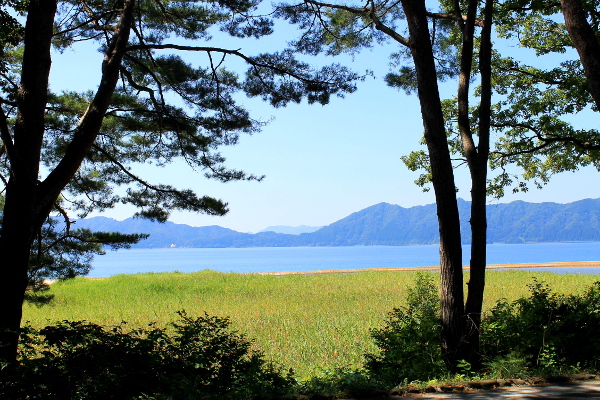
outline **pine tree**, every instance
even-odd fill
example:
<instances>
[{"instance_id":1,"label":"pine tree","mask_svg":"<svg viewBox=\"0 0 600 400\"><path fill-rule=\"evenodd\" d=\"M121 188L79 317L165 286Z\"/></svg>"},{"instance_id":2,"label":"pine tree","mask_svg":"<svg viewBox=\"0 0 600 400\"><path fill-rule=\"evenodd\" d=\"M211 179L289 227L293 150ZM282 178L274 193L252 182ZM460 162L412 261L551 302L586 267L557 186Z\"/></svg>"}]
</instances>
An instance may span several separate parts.
<instances>
[{"instance_id":1,"label":"pine tree","mask_svg":"<svg viewBox=\"0 0 600 400\"><path fill-rule=\"evenodd\" d=\"M62 262L56 253L68 250L82 255L97 252L102 243L126 244L141 238L70 230L71 215L84 215L92 210L103 210L121 203L137 207L137 216L165 222L171 210L187 210L221 216L229 210L224 201L166 184L147 181L135 173L135 165L151 163L158 168L176 160L183 160L209 178L225 182L233 180L256 180L260 177L227 168L218 147L236 143L240 134L256 132L261 126L238 101L237 93L259 97L277 107L305 99L310 103L326 104L331 96L352 92L357 76L341 66L329 66L316 70L296 58L291 50L253 55L219 46L218 40L224 35L239 38L260 38L273 33L274 20L257 12L258 3L251 0L184 1L156 0L79 1L33 0L25 3L21 20L9 19L23 5L10 2L2 3L0 18L7 18L16 24L10 29L3 29L4 69L0 75L0 133L3 144L0 178L4 185L2 223L0 240L2 287L0 291L0 361L9 362L15 360L24 295L30 278L51 264L55 266ZM48 86L53 47L64 51L80 41L94 42L104 56L100 69L103 73L94 91L53 93ZM242 60L248 67L243 77L226 67L231 60ZM206 64L197 66L185 58L188 53L203 53ZM83 272L72 267L79 262L71 259L61 275ZM51 216L63 219L60 231ZM24 29L17 25L20 20L25 21Z\"/></svg>"}]
</instances>

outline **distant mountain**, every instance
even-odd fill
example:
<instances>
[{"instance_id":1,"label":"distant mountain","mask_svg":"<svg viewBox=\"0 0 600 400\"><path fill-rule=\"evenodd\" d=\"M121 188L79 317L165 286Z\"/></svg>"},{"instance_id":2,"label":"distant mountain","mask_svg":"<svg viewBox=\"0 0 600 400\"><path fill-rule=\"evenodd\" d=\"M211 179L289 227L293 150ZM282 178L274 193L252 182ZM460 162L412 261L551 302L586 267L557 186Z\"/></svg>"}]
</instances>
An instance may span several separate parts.
<instances>
[{"instance_id":1,"label":"distant mountain","mask_svg":"<svg viewBox=\"0 0 600 400\"><path fill-rule=\"evenodd\" d=\"M255 234L243 233L217 226L194 227L168 222L162 224L140 219L130 219L119 221L104 217L96 217L77 221L75 226L100 231L116 231L124 233L149 233L150 237L134 246L140 248L171 247L258 247L313 246L400 245L439 243L439 237L435 204L406 208L385 203L380 203L354 213L338 221L314 231L297 234L281 233L266 230ZM495 204L487 206L488 222L488 243L552 242L571 241L600 241L600 199L586 199L568 204L549 203L530 203L519 201L503 204ZM470 227L468 221L470 202L459 199L458 204L462 222L461 229L463 243L470 243Z\"/></svg>"},{"instance_id":2,"label":"distant mountain","mask_svg":"<svg viewBox=\"0 0 600 400\"><path fill-rule=\"evenodd\" d=\"M270 226L258 232L271 232L298 235L302 233L310 233L314 232L318 230L323 227L314 227L305 225L295 226L296 227L279 225L277 226Z\"/></svg>"}]
</instances>

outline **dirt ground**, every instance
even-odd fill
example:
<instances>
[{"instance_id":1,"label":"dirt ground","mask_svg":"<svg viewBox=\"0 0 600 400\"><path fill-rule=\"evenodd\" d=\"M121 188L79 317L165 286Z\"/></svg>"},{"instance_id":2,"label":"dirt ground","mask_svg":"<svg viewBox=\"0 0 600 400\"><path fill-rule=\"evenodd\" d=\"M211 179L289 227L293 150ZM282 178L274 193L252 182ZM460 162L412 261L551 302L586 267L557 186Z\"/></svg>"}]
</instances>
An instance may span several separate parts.
<instances>
[{"instance_id":1,"label":"dirt ground","mask_svg":"<svg viewBox=\"0 0 600 400\"><path fill-rule=\"evenodd\" d=\"M361 397L357 397L351 400L488 400L533 400L542 399L557 400L600 399L600 380L598 375L585 374L578 374L526 381L519 380L489 380L463 384L456 386L447 386L429 387L428 393L407 393L407 389L396 389L383 393L373 393ZM477 388L470 387L473 384L477 384ZM502 381L502 388L498 385Z\"/></svg>"},{"instance_id":2,"label":"dirt ground","mask_svg":"<svg viewBox=\"0 0 600 400\"><path fill-rule=\"evenodd\" d=\"M419 394L389 397L391 399L422 400L426 399L449 400L483 400L487 399L496 400L507 400L512 399L517 400L550 399L572 400L585 398L590 399L600 399L600 379L592 379L578 382L559 384L549 384L514 386L462 393L433 393Z\"/></svg>"}]
</instances>

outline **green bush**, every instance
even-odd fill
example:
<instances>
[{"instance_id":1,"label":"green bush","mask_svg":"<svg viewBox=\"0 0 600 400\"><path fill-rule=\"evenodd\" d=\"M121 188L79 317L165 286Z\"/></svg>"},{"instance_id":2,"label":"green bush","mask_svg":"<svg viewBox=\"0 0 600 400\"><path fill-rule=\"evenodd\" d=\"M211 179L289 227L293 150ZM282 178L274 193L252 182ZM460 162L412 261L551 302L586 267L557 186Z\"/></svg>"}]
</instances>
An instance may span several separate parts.
<instances>
[{"instance_id":1,"label":"green bush","mask_svg":"<svg viewBox=\"0 0 600 400\"><path fill-rule=\"evenodd\" d=\"M361 371L352 369L348 367L341 367L328 370L324 370L320 375L312 377L300 383L297 390L300 394L319 397L319 395L333 396L354 397L364 397L365 394L378 389L377 384Z\"/></svg>"},{"instance_id":2,"label":"green bush","mask_svg":"<svg viewBox=\"0 0 600 400\"><path fill-rule=\"evenodd\" d=\"M482 320L481 352L487 368L485 372L488 376L501 377L523 376L533 372L552 373L581 368L596 370L600 367L600 342L597 338L600 327L600 282L595 283L580 295L562 295L553 293L548 286L535 281L529 286L531 294L511 302L500 300ZM371 331L371 335L380 351L376 354L366 354L365 369L370 381L388 387L416 380L427 380L443 377L446 373L440 350L440 302L433 275L417 274L415 285L408 290L407 306L392 310L384 328Z\"/></svg>"},{"instance_id":3,"label":"green bush","mask_svg":"<svg viewBox=\"0 0 600 400\"><path fill-rule=\"evenodd\" d=\"M386 325L382 329L371 330L371 335L380 351L378 354L366 354L365 369L372 378L387 387L398 385L404 381L427 380L441 375L444 370L444 364L441 357L440 342L441 335L440 316L440 301L437 287L434 283L434 274L417 273L414 287L408 289L407 306L394 309L389 315Z\"/></svg>"},{"instance_id":4,"label":"green bush","mask_svg":"<svg viewBox=\"0 0 600 400\"><path fill-rule=\"evenodd\" d=\"M581 367L597 369L600 358L600 342L597 337L600 330L600 282L597 282L580 295L564 295L553 293L547 285L535 281L530 286L531 296L521 298L513 302L499 301L483 321L484 331L482 338L482 349L488 359L493 359L519 355L523 357L531 367L549 371L567 367Z\"/></svg>"},{"instance_id":5,"label":"green bush","mask_svg":"<svg viewBox=\"0 0 600 400\"><path fill-rule=\"evenodd\" d=\"M520 353L512 352L506 355L499 355L492 359L484 363L483 377L497 379L500 378L525 378L529 376L530 369L524 357Z\"/></svg>"},{"instance_id":6,"label":"green bush","mask_svg":"<svg viewBox=\"0 0 600 400\"><path fill-rule=\"evenodd\" d=\"M19 365L9 370L0 384L0 398L21 399L67 399L71 400L112 399L242 399L260 396L266 397L280 395L296 383L291 372L285 374L264 359L263 354L253 348L254 344L243 335L229 329L229 319L205 315L193 318L180 311L180 321L167 328L161 328L151 325L146 328L126 331L126 323L108 329L85 321L66 321L46 327L39 331L28 328L22 333L21 358Z\"/></svg>"}]
</instances>

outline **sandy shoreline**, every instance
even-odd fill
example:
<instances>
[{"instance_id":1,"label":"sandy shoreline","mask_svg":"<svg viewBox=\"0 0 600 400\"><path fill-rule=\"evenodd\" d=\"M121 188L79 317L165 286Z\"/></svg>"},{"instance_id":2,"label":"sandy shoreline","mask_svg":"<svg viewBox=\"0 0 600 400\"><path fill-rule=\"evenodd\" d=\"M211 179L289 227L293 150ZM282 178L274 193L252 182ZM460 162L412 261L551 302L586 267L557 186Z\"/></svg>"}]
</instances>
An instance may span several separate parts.
<instances>
[{"instance_id":1,"label":"sandy shoreline","mask_svg":"<svg viewBox=\"0 0 600 400\"><path fill-rule=\"evenodd\" d=\"M315 274L342 273L351 273L369 271L440 271L440 266L423 266L421 267L408 267L386 268L345 269L329 270L303 271L270 272L248 273L246 274L270 275L274 275L278 276L283 275L293 275L300 274L304 275ZM589 267L600 267L600 261L584 261L582 262L561 262L539 263L505 264L493 264L487 265L487 269L512 269L535 268L566 268ZM464 265L463 267L464 271L469 269L469 265Z\"/></svg>"},{"instance_id":2,"label":"sandy shoreline","mask_svg":"<svg viewBox=\"0 0 600 400\"><path fill-rule=\"evenodd\" d=\"M440 266L423 266L421 267L375 268L353 269L320 270L302 271L268 272L257 272L239 273L242 274L270 275L276 276L295 275L310 275L321 274L342 273L340 274L373 271L440 271ZM562 262L540 263L504 264L493 264L487 265L487 269L512 269L535 268L566 268L589 267L600 267L600 261L584 261L582 262ZM43 281L47 284L54 283L57 279L47 279ZM105 279L108 277L88 277L87 279L96 280L101 279ZM469 269L469 265L463 265L464 271Z\"/></svg>"}]
</instances>

